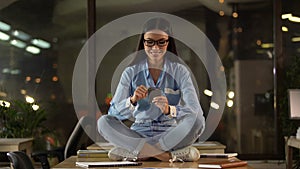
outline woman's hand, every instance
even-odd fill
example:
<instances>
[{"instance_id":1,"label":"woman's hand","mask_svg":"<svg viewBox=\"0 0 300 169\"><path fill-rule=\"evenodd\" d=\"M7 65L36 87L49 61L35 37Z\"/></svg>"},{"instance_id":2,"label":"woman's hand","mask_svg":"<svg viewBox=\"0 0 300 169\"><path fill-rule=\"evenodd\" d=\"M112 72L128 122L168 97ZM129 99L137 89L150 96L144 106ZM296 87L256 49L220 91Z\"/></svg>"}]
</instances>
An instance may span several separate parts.
<instances>
[{"instance_id":1,"label":"woman's hand","mask_svg":"<svg viewBox=\"0 0 300 169\"><path fill-rule=\"evenodd\" d=\"M131 103L134 104L138 101L146 97L147 97L148 93L148 89L143 85L139 85L141 86L138 86L134 92L133 96L130 98Z\"/></svg>"},{"instance_id":2,"label":"woman's hand","mask_svg":"<svg viewBox=\"0 0 300 169\"><path fill-rule=\"evenodd\" d=\"M169 114L169 106L168 101L166 96L156 96L158 97L154 97L152 101L152 103L153 103L161 110L163 114Z\"/></svg>"}]
</instances>

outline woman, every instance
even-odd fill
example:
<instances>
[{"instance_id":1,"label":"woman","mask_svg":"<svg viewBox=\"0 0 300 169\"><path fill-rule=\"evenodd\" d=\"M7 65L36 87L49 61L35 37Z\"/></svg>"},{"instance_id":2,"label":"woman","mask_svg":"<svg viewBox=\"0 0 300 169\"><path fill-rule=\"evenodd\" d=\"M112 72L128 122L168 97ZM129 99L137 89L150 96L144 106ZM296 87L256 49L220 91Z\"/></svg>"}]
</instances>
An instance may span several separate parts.
<instances>
[{"instance_id":1,"label":"woman","mask_svg":"<svg viewBox=\"0 0 300 169\"><path fill-rule=\"evenodd\" d=\"M196 92L191 79L190 73L185 66L179 63L174 39L171 37L172 33L170 23L166 20L162 18L152 18L145 23L143 32L139 41L136 57L130 66L126 68L122 75L116 91L111 103L108 115L103 115L98 121L98 130L103 137L116 146L109 153L109 158L113 160L144 160L151 157L163 161L194 161L198 160L200 156L199 152L196 148L191 146L204 130L204 119L202 109L199 103ZM124 125L121 120L134 118L134 122L130 128Z\"/></svg>"}]
</instances>

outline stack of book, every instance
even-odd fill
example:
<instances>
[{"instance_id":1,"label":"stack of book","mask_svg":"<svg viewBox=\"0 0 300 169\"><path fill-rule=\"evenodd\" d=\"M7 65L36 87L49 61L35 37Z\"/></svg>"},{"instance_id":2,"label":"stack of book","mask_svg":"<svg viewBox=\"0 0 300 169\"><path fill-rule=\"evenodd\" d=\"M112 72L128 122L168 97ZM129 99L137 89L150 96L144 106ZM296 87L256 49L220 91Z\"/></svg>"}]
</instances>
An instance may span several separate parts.
<instances>
[{"instance_id":1,"label":"stack of book","mask_svg":"<svg viewBox=\"0 0 300 169\"><path fill-rule=\"evenodd\" d=\"M108 158L108 151L110 150L78 150L77 153L77 157L80 158Z\"/></svg>"},{"instance_id":2,"label":"stack of book","mask_svg":"<svg viewBox=\"0 0 300 169\"><path fill-rule=\"evenodd\" d=\"M228 158L235 157L239 154L235 153L200 153L200 157L203 158Z\"/></svg>"}]
</instances>

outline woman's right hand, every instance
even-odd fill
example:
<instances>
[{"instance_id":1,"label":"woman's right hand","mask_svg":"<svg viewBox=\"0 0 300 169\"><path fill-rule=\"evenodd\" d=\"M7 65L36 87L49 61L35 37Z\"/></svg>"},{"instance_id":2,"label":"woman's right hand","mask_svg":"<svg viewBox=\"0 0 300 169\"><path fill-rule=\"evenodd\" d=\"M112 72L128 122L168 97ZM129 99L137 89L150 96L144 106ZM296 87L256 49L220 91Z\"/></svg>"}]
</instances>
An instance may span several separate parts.
<instances>
[{"instance_id":1,"label":"woman's right hand","mask_svg":"<svg viewBox=\"0 0 300 169\"><path fill-rule=\"evenodd\" d=\"M130 98L131 103L134 104L138 101L146 97L147 97L148 93L148 89L143 85L139 85L141 86L138 86L134 92L133 96Z\"/></svg>"}]
</instances>

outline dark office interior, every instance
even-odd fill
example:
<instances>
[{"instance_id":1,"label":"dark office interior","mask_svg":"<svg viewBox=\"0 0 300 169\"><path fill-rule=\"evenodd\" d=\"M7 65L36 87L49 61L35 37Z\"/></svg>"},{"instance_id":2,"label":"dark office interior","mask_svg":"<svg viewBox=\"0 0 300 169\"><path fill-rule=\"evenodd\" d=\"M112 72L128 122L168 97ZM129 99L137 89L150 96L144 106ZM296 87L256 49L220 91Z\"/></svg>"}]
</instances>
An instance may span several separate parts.
<instances>
[{"instance_id":1,"label":"dark office interior","mask_svg":"<svg viewBox=\"0 0 300 169\"><path fill-rule=\"evenodd\" d=\"M75 63L80 51L91 35L110 22L127 15L143 12L158 12L170 14L184 19L193 24L206 35L218 53L224 67L227 87L225 108L221 119L213 134L208 140L220 142L226 146L226 151L239 153L239 158L245 160L277 160L284 163L285 157L285 136L295 136L299 125L299 120L290 118L289 113L288 89L300 89L300 21L290 19L285 14L290 14L299 20L300 14L299 1L295 0L185 0L141 0L107 1L97 0L93 4L88 0L0 0L0 101L13 105L15 100L31 102L37 109L45 111L45 119L42 124L47 131L47 135L56 141L49 146L54 147L65 143L78 119L79 115L92 112L75 112L72 95L72 80ZM106 54L97 70L95 84L95 95L100 112L93 113L96 118L107 112L110 97L113 93L113 75L119 64L136 48L135 43L138 37L132 36L119 42ZM200 102L206 116L211 105L211 98L205 91L210 89L210 82L205 67L193 51L180 42L178 48L182 53L182 58L192 71L198 86ZM6 137L5 132L1 131L1 137Z\"/></svg>"}]
</instances>

